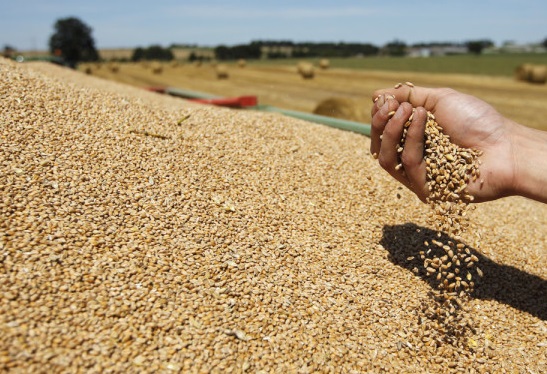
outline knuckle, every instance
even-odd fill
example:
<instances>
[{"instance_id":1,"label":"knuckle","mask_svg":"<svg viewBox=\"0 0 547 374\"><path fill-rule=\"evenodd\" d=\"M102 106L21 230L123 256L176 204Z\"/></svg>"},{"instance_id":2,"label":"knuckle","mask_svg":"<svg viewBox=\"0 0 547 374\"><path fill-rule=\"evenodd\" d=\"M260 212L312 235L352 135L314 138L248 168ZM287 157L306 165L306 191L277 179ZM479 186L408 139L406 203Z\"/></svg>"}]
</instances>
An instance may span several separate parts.
<instances>
[{"instance_id":1,"label":"knuckle","mask_svg":"<svg viewBox=\"0 0 547 374\"><path fill-rule=\"evenodd\" d=\"M406 112L412 111L412 105L408 102L402 102L400 105L403 111L404 110Z\"/></svg>"},{"instance_id":2,"label":"knuckle","mask_svg":"<svg viewBox=\"0 0 547 374\"><path fill-rule=\"evenodd\" d=\"M402 131L401 127L397 121L392 119L386 126L383 132L384 134L384 138L389 138L390 140L394 140L400 138L401 136L401 131Z\"/></svg>"},{"instance_id":3,"label":"knuckle","mask_svg":"<svg viewBox=\"0 0 547 374\"><path fill-rule=\"evenodd\" d=\"M414 117L414 120L417 121L424 121L427 117L427 110L423 107L417 107L416 110Z\"/></svg>"},{"instance_id":4,"label":"knuckle","mask_svg":"<svg viewBox=\"0 0 547 374\"><path fill-rule=\"evenodd\" d=\"M379 121L372 121L371 126L375 131L376 132L380 135L383 133L384 129L384 123L383 123Z\"/></svg>"},{"instance_id":5,"label":"knuckle","mask_svg":"<svg viewBox=\"0 0 547 374\"><path fill-rule=\"evenodd\" d=\"M420 165L422 161L422 157L415 153L403 152L402 156L401 154L401 159L402 163L405 167L405 169L412 168L414 168Z\"/></svg>"},{"instance_id":6,"label":"knuckle","mask_svg":"<svg viewBox=\"0 0 547 374\"><path fill-rule=\"evenodd\" d=\"M387 170L391 164L390 160L387 159L384 155L380 154L378 158L378 162L379 164L382 168Z\"/></svg>"}]
</instances>

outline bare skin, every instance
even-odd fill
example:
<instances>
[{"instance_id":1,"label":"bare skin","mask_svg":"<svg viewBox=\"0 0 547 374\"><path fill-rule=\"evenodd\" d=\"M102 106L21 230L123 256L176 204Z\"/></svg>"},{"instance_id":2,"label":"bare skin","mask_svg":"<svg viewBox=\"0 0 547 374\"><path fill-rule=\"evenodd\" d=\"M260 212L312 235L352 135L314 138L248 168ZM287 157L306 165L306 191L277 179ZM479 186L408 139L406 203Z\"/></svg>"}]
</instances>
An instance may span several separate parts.
<instances>
[{"instance_id":1,"label":"bare skin","mask_svg":"<svg viewBox=\"0 0 547 374\"><path fill-rule=\"evenodd\" d=\"M428 88L404 85L399 88L383 89L376 91L373 95L374 104L372 109L371 134L371 153L377 154L380 165L391 175L410 189L424 202L428 194L426 179L426 166L423 158L425 125L428 110L434 114L438 123L442 126L453 142L463 147L476 149L482 151L480 171L483 184L478 180L468 186L469 193L475 197L475 202L491 201L506 196L519 195L547 203L547 133L526 127L502 116L490 105L479 99L448 88ZM398 162L396 149L402 134L404 125L410 116L414 106L416 111L408 131L404 149L401 157L403 168L399 170L394 169Z\"/></svg>"}]
</instances>

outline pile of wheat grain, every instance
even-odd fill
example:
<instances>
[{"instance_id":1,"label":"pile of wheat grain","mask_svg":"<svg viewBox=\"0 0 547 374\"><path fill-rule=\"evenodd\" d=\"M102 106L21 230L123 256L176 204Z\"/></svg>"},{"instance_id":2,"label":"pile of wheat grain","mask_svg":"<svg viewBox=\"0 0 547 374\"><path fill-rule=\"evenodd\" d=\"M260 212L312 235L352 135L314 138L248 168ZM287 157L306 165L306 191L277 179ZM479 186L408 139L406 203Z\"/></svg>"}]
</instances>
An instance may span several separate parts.
<instances>
[{"instance_id":1,"label":"pile of wheat grain","mask_svg":"<svg viewBox=\"0 0 547 374\"><path fill-rule=\"evenodd\" d=\"M203 106L113 83L45 63L19 65L0 59L0 315L0 370L20 372L395 372L545 372L546 327L546 206L519 197L483 204L469 214L470 224L461 239L478 259L485 276L462 310L474 329L455 341L438 341L434 326L422 306L436 304L430 293L438 286L425 273L423 261L416 256L425 241L438 238L426 219L429 209L379 168L368 154L369 138L273 114L245 112Z\"/></svg>"}]
</instances>

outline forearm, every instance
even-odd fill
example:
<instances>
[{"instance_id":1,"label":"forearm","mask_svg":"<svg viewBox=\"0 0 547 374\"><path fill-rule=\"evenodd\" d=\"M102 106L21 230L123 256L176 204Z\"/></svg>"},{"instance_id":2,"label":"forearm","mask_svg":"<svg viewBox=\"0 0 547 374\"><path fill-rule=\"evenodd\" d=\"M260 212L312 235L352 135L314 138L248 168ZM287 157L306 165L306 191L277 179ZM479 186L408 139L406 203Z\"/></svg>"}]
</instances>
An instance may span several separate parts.
<instances>
[{"instance_id":1,"label":"forearm","mask_svg":"<svg viewBox=\"0 0 547 374\"><path fill-rule=\"evenodd\" d=\"M513 194L522 196L542 202L547 203L547 132L525 127L519 125L513 136L513 157L515 165L515 172L513 184Z\"/></svg>"}]
</instances>

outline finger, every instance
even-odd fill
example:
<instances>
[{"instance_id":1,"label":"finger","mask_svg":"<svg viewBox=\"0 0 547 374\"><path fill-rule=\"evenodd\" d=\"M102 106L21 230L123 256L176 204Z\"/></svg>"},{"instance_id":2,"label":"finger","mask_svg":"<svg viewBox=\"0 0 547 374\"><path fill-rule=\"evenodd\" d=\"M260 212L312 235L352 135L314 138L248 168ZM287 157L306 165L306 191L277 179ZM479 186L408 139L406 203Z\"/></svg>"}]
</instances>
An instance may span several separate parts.
<instances>
[{"instance_id":1,"label":"finger","mask_svg":"<svg viewBox=\"0 0 547 374\"><path fill-rule=\"evenodd\" d=\"M438 90L440 89L415 86L411 86L404 84L398 88L390 88L377 90L373 93L373 97L377 97L380 95L393 95L398 102L409 102L414 107L421 106L429 110L433 110L440 96Z\"/></svg>"},{"instance_id":2,"label":"finger","mask_svg":"<svg viewBox=\"0 0 547 374\"><path fill-rule=\"evenodd\" d=\"M385 103L385 99L386 99L385 95L378 95L374 100L374 102L371 109L371 119L383 105Z\"/></svg>"},{"instance_id":3,"label":"finger","mask_svg":"<svg viewBox=\"0 0 547 374\"><path fill-rule=\"evenodd\" d=\"M371 154L379 155L382 141L381 136L382 136L386 125L388 121L391 116L390 113L395 112L399 106L398 102L389 97L384 103L381 108L379 108L373 117L371 123L371 144L370 148Z\"/></svg>"},{"instance_id":4,"label":"finger","mask_svg":"<svg viewBox=\"0 0 547 374\"><path fill-rule=\"evenodd\" d=\"M394 99L396 98L392 95L387 94L389 95L381 95L377 96L374 100L374 103L371 110L371 117L373 117L388 99Z\"/></svg>"},{"instance_id":5,"label":"finger","mask_svg":"<svg viewBox=\"0 0 547 374\"><path fill-rule=\"evenodd\" d=\"M404 125L412 112L412 106L408 103L401 103L392 118L388 122L384 130L379 157L378 159L381 166L395 178L406 185L408 185L408 182L399 163L398 154L397 150L403 133Z\"/></svg>"},{"instance_id":6,"label":"finger","mask_svg":"<svg viewBox=\"0 0 547 374\"><path fill-rule=\"evenodd\" d=\"M426 165L423 157L424 149L424 136L427 119L427 111L422 107L417 107L413 113L411 123L407 130L406 138L403 151L401 157L402 164L406 174L409 184L409 188L416 193L416 194L423 202L428 194L426 179Z\"/></svg>"}]
</instances>

